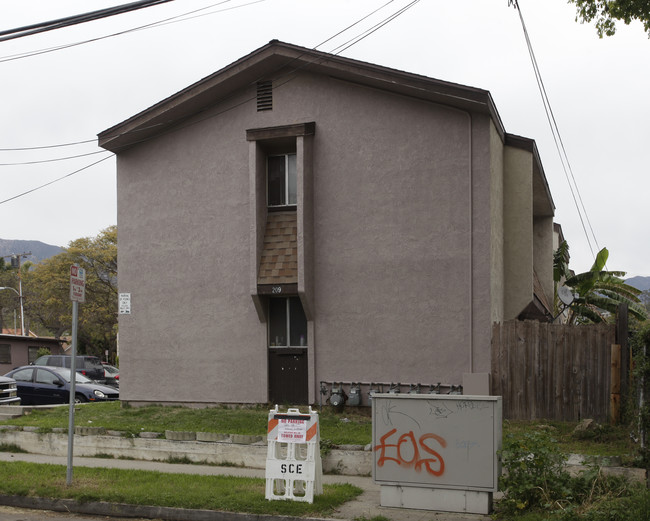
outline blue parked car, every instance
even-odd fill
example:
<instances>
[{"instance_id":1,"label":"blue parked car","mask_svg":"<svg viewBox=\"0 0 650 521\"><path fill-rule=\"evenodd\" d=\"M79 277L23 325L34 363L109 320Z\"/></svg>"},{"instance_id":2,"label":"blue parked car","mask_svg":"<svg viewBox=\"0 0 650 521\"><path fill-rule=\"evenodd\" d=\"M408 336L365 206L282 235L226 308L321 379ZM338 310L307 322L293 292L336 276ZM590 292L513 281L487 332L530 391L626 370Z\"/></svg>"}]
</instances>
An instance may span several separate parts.
<instances>
[{"instance_id":1,"label":"blue parked car","mask_svg":"<svg viewBox=\"0 0 650 521\"><path fill-rule=\"evenodd\" d=\"M29 365L20 367L11 371L5 375L15 380L18 391L18 395L21 399L22 405L39 405L69 403L71 380L71 369L63 368ZM81 374L77 373L75 381L75 402L77 403L119 400L119 390L97 383Z\"/></svg>"}]
</instances>

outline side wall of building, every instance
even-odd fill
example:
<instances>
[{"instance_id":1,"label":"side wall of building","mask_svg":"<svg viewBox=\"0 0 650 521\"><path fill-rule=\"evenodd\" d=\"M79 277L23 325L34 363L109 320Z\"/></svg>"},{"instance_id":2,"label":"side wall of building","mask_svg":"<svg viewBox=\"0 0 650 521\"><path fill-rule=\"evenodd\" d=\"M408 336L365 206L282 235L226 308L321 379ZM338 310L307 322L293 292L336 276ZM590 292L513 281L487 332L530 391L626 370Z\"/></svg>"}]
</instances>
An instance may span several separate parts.
<instances>
[{"instance_id":1,"label":"side wall of building","mask_svg":"<svg viewBox=\"0 0 650 521\"><path fill-rule=\"evenodd\" d=\"M490 215L491 229L491 244L490 261L491 271L490 275L492 304L491 309L491 323L502 322L504 315L504 186L504 146L503 141L492 121L490 127L491 149L490 159L492 184L491 197L491 211Z\"/></svg>"},{"instance_id":2,"label":"side wall of building","mask_svg":"<svg viewBox=\"0 0 650 521\"><path fill-rule=\"evenodd\" d=\"M43 338L13 335L3 335L0 338L0 345L3 351L3 359L0 363L0 376L15 368L20 366L27 365L35 361L38 351L42 348L47 349L53 354L62 354L63 350L59 341L53 338Z\"/></svg>"},{"instance_id":3,"label":"side wall of building","mask_svg":"<svg viewBox=\"0 0 650 521\"><path fill-rule=\"evenodd\" d=\"M533 232L534 238L534 267L549 303L551 307L553 304L554 293L553 272L553 255L554 247L553 216L540 216L534 218Z\"/></svg>"},{"instance_id":4,"label":"side wall of building","mask_svg":"<svg viewBox=\"0 0 650 521\"><path fill-rule=\"evenodd\" d=\"M533 154L523 149L505 146L504 151L504 234L508 239L504 245L504 320L510 320L516 318L531 301L533 296Z\"/></svg>"},{"instance_id":5,"label":"side wall of building","mask_svg":"<svg viewBox=\"0 0 650 521\"><path fill-rule=\"evenodd\" d=\"M237 403L266 402L268 385L266 328L251 296L251 227L250 146L246 141L246 130L314 121L312 180L313 209L313 319L310 323L310 401L317 401L319 380L460 383L464 371L488 371L494 266L490 266L492 186L499 177L499 165L489 163L494 143L488 116L471 117L465 112L333 79L301 73L274 91L273 111L256 112L254 87L219 104L170 132L125 151L118 156L118 208L120 291L132 294L132 315L120 315L121 397L132 402Z\"/></svg>"}]
</instances>

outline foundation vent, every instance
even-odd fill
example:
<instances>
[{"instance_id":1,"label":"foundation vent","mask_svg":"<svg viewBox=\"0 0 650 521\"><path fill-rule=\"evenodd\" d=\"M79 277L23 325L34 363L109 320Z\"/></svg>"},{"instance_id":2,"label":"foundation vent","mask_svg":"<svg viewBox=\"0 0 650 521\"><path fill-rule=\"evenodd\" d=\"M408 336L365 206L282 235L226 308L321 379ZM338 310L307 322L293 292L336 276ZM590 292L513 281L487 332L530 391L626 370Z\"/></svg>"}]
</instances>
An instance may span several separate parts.
<instances>
[{"instance_id":1,"label":"foundation vent","mask_svg":"<svg viewBox=\"0 0 650 521\"><path fill-rule=\"evenodd\" d=\"M257 84L257 112L261 111L272 110L272 104L273 100L272 93L272 81L268 80L264 81L259 81Z\"/></svg>"}]
</instances>

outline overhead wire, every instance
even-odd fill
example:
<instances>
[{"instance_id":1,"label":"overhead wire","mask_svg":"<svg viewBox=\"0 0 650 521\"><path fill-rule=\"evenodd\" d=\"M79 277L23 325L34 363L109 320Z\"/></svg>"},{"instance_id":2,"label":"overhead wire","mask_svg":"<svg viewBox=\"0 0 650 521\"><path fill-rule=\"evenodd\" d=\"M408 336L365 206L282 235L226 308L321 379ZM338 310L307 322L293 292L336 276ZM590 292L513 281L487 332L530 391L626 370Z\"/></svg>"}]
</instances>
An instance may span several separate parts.
<instances>
[{"instance_id":1,"label":"overhead wire","mask_svg":"<svg viewBox=\"0 0 650 521\"><path fill-rule=\"evenodd\" d=\"M88 169L112 157L116 154L110 153L109 155L97 161L76 170L60 177L52 180L39 186L33 188L26 191L3 200L0 200L0 204L3 204L19 198L34 192L69 177Z\"/></svg>"},{"instance_id":2,"label":"overhead wire","mask_svg":"<svg viewBox=\"0 0 650 521\"><path fill-rule=\"evenodd\" d=\"M17 28L0 31L0 42L32 35L71 26L121 14L169 2L174 0L138 0L138 1L94 11L34 24Z\"/></svg>"},{"instance_id":3,"label":"overhead wire","mask_svg":"<svg viewBox=\"0 0 650 521\"><path fill-rule=\"evenodd\" d=\"M94 39L87 40L66 46L60 46L51 50L57 50L74 45L79 45L127 33L183 21L191 20L200 16L204 16L243 7L262 2L267 0L257 0L220 10L193 16L188 16L232 1L230 0L223 0L223 1L170 18ZM329 53L338 55L368 36L405 12L421 0L415 0L356 37L333 49ZM357 25L395 1L396 0L389 0L389 1L317 45L312 49L317 49L326 43ZM30 147L10 148L0 148L0 151L24 151L69 146L88 143L96 141L96 139L51 145ZM12 163L11 166L19 165L24 163ZM7 60L0 57L0 63ZM1 162L0 166L5 166Z\"/></svg>"},{"instance_id":4,"label":"overhead wire","mask_svg":"<svg viewBox=\"0 0 650 521\"><path fill-rule=\"evenodd\" d=\"M221 1L204 7L161 20L126 30L99 37L78 42L55 47L27 54L14 55L9 57L0 57L0 63L14 60L72 47L130 33L171 24L191 20L200 17L223 12L244 7L263 2L268 0L255 0L242 4L206 13L196 14L204 11L232 1L233 0L221 0ZM96 142L96 139L92 139L66 143L29 147L0 148L0 151L27 151L51 148L63 147Z\"/></svg>"},{"instance_id":5,"label":"overhead wire","mask_svg":"<svg viewBox=\"0 0 650 521\"><path fill-rule=\"evenodd\" d=\"M367 30L361 35L350 40L334 49L333 54L340 54L352 46L358 43L375 32L401 15L415 5L421 1L419 0L414 0L386 19Z\"/></svg>"},{"instance_id":6,"label":"overhead wire","mask_svg":"<svg viewBox=\"0 0 650 521\"><path fill-rule=\"evenodd\" d=\"M333 35L314 47L314 49L317 49L326 43L327 43L365 20L371 16L375 14L384 8L388 5L394 2L396 0L389 0L386 3L374 10L369 13L355 22Z\"/></svg>"},{"instance_id":7,"label":"overhead wire","mask_svg":"<svg viewBox=\"0 0 650 521\"><path fill-rule=\"evenodd\" d=\"M387 17L370 29L363 32L361 37L356 37L343 44L345 47L341 49L335 48L338 52L329 54L339 54L354 45L379 29L383 27L396 18L418 3L421 0L412 0L408 5ZM110 152L110 155L100 160L39 186L4 200L0 200L0 205L26 195L60 181L98 164L116 155ZM169 130L168 132L174 132L187 127L220 115L237 107L256 99L254 95L218 113ZM318 58L299 67L294 68L284 76L293 76L295 72L323 58ZM362 21L394 1L390 0L380 8L365 16ZM342 31L336 34L339 35L359 23L355 22ZM273 88L280 87L291 81L292 77L289 77L286 81ZM329 38L317 46L318 47L331 40L333 38ZM229 97L227 96L217 101L220 103ZM277 69L280 70L286 66L286 64ZM82 141L76 143L85 143L90 141ZM146 138L141 141L146 141L151 138ZM298 59L294 57L291 61ZM254 80L251 84L256 84ZM254 3L264 0L258 0ZM40 147L43 148L51 148L49 147ZM159 126L159 124L153 126Z\"/></svg>"},{"instance_id":8,"label":"overhead wire","mask_svg":"<svg viewBox=\"0 0 650 521\"><path fill-rule=\"evenodd\" d=\"M307 67L325 59L330 55L337 55L362 40L358 36L329 51L326 57L317 57L310 61L307 61L300 66L292 67L291 64L301 59L307 52L290 59L284 64L276 68L275 73L287 67L290 70L275 79L279 82L273 86L274 91L292 80L295 73ZM212 118L216 117L256 99L256 95L253 95L221 111L202 118L194 119L190 122L185 122L165 131L164 134L171 133L184 129ZM412 7L417 4L420 0L413 0L405 8L401 8L373 26L373 27L360 34L367 36L368 31L374 32L399 16ZM160 122L155 124L140 128L138 131L145 131L157 127L164 126L168 122ZM211 106L224 102L233 95L226 95L214 101ZM360 19L362 20L382 9L394 1L391 0L369 14ZM254 85L264 77L260 77L249 82L249 86ZM329 38L311 49L315 51L318 47L331 40L331 38ZM356 25L359 22L355 22L342 31L336 34L339 35L346 30ZM192 116L195 116L208 110L212 107L207 107L196 113ZM140 140L131 143L136 144L147 141L149 138L147 137ZM108 137L114 138L122 134ZM268 71L264 76L268 76Z\"/></svg>"},{"instance_id":9,"label":"overhead wire","mask_svg":"<svg viewBox=\"0 0 650 521\"><path fill-rule=\"evenodd\" d=\"M233 1L231 0L223 0L219 2L161 20L140 26L135 27L114 33L98 37L71 43L33 51L0 57L0 63L4 62L17 60L70 48L130 33L159 27L200 17L236 9L263 2L268 0L255 0L242 4L198 15L194 14Z\"/></svg>"},{"instance_id":10,"label":"overhead wire","mask_svg":"<svg viewBox=\"0 0 650 521\"><path fill-rule=\"evenodd\" d=\"M127 32L144 29L160 24L176 23L182 21L193 19L199 16L203 16L250 5L261 2L266 0L259 0L221 10L181 19L177 19L232 1L230 0L225 0L218 3L161 21L150 24L119 33L115 33L110 36L115 36ZM362 22L394 2L396 0L389 0L381 6L336 33L327 39L313 47L314 51L318 48ZM368 30L364 31L361 35L367 35L368 31L374 31L391 21L414 5L420 1L416 0L385 18L380 22ZM95 142L96 139L39 147L7 148L0 148L0 151L35 150L45 148L54 148L60 146L67 146L86 143ZM331 54L339 54L356 43L353 41L356 37L328 52ZM309 64L306 64L300 67L292 69L288 75L296 72ZM244 100L242 104L255 99L254 97L249 99ZM226 110L230 110L241 104L238 104ZM225 98L221 98L216 102L222 102ZM147 130L152 127L146 127L142 130ZM250 83L254 84L258 79ZM346 45L344 49L339 48ZM153 126L159 126L162 124L157 124ZM299 59L298 57L291 61ZM204 120L200 120L195 123L197 123Z\"/></svg>"},{"instance_id":11,"label":"overhead wire","mask_svg":"<svg viewBox=\"0 0 650 521\"><path fill-rule=\"evenodd\" d=\"M0 163L0 166L18 166L38 164L57 162L95 155L105 152L105 150L101 150L92 152L70 156L58 158L53 158L41 160L36 160L19 162L9 163Z\"/></svg>"},{"instance_id":12,"label":"overhead wire","mask_svg":"<svg viewBox=\"0 0 650 521\"><path fill-rule=\"evenodd\" d=\"M0 147L0 151L29 151L46 149L73 146L83 144L91 143L95 143L97 139L93 138L93 139L79 141L73 142L50 145L27 147L1 148Z\"/></svg>"},{"instance_id":13,"label":"overhead wire","mask_svg":"<svg viewBox=\"0 0 650 521\"><path fill-rule=\"evenodd\" d=\"M600 250L595 234L587 213L579 188L569 161L567 152L562 139L556 119L551 106L532 45L518 0L509 0L509 5L513 5L518 12L536 79L544 107L545 112L562 166L572 196L592 257L596 257L587 227L588 226L597 249Z\"/></svg>"}]
</instances>

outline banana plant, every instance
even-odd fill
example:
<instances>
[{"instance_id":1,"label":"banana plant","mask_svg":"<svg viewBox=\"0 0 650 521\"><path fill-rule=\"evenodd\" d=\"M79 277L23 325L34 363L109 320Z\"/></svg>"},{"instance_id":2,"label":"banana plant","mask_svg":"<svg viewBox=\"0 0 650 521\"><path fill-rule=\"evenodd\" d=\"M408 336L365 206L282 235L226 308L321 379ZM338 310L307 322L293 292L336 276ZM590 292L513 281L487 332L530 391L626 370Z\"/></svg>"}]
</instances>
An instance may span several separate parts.
<instances>
[{"instance_id":1,"label":"banana plant","mask_svg":"<svg viewBox=\"0 0 650 521\"><path fill-rule=\"evenodd\" d=\"M605 269L609 254L607 249L603 248L598 253L592 267L589 271L575 275L569 273L566 265L562 266L554 258L554 266L558 272L568 276L564 282L577 296L569 308L568 323L597 323L607 321L609 317L616 314L618 308L621 303L627 304L629 312L636 319L643 321L649 317L647 311L641 302L639 296L642 291L624 283L625 271L609 271ZM564 247L568 254L568 246L564 243Z\"/></svg>"}]
</instances>

